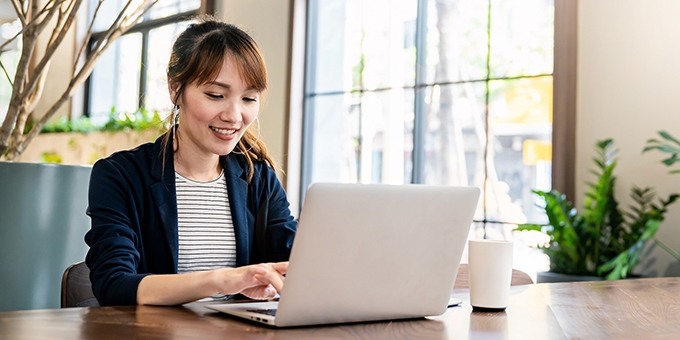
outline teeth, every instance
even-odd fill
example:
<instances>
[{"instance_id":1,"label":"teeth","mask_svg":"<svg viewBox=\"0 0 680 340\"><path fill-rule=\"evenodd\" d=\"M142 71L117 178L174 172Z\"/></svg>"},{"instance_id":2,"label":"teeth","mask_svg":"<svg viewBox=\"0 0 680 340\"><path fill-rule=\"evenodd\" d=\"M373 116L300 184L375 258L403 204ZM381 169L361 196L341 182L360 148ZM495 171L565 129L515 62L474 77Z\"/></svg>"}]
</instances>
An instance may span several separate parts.
<instances>
[{"instance_id":1,"label":"teeth","mask_svg":"<svg viewBox=\"0 0 680 340\"><path fill-rule=\"evenodd\" d=\"M235 130L221 129L213 127L210 127L212 130L220 134L227 135L231 135L235 133L237 131Z\"/></svg>"}]
</instances>

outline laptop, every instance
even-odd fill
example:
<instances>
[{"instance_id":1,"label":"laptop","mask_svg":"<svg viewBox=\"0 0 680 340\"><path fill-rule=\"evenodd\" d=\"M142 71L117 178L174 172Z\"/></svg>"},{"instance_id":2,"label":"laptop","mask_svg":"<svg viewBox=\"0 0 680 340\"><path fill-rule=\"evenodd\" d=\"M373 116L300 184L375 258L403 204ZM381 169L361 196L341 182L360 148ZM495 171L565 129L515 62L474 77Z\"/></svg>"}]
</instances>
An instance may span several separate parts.
<instances>
[{"instance_id":1,"label":"laptop","mask_svg":"<svg viewBox=\"0 0 680 340\"><path fill-rule=\"evenodd\" d=\"M480 194L479 188L443 186L315 183L308 188L290 258L284 286L277 301L206 304L208 308L272 326L281 327L418 318L443 314L447 309L458 268Z\"/></svg>"}]
</instances>

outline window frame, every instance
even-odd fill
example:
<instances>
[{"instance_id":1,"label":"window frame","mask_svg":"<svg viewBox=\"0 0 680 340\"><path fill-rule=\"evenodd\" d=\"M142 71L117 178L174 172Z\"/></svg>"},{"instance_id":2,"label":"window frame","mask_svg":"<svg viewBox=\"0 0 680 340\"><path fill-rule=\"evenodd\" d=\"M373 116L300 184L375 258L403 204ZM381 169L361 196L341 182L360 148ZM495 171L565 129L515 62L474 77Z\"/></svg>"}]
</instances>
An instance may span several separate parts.
<instances>
[{"instance_id":1,"label":"window frame","mask_svg":"<svg viewBox=\"0 0 680 340\"><path fill-rule=\"evenodd\" d=\"M123 34L122 36L129 34L141 33L142 35L140 70L138 85L139 97L137 105L138 108L145 108L146 102L146 88L148 64L148 48L149 32L154 29L170 24L189 20L193 17L206 14L211 15L215 15L215 2L218 0L201 0L200 8L157 19L143 21L136 24ZM90 97L92 92L91 81L91 74L85 82L85 93L83 100L84 115L91 118L91 101ZM102 35L106 33L104 30L100 32L93 32L88 43L88 51L90 51L92 46Z\"/></svg>"},{"instance_id":2,"label":"window frame","mask_svg":"<svg viewBox=\"0 0 680 340\"><path fill-rule=\"evenodd\" d=\"M577 20L578 1L570 0L554 0L554 22L553 87L552 162L552 188L564 193L569 197L573 196L575 189L575 135L576 124ZM304 43L293 41L291 53L293 57L303 51L304 59L302 70L299 63L293 58L291 69L291 106L289 136L297 136L293 133L298 132L301 137L288 137L289 149L295 157L289 157L288 167L288 191L294 193L290 208L295 214L299 213L306 187L311 179L311 164L304 161L309 154L310 142L308 133L312 120L305 113L309 111L308 90L310 86L310 75L306 74L308 69L312 69L308 64L314 60L307 49L311 40L308 32L315 32L314 19L309 17L312 12L313 0L293 0L291 5L296 18L292 22L293 32L292 36L297 38L304 37ZM422 174L418 174L414 165L413 182L417 183ZM295 70L303 72L304 77L295 77ZM422 11L425 1L420 1L418 11ZM304 26L300 23L299 15L304 15ZM414 148L414 164L419 156ZM303 114L294 114L295 110L300 110ZM414 139L421 135L415 132ZM420 84L416 78L416 87Z\"/></svg>"}]
</instances>

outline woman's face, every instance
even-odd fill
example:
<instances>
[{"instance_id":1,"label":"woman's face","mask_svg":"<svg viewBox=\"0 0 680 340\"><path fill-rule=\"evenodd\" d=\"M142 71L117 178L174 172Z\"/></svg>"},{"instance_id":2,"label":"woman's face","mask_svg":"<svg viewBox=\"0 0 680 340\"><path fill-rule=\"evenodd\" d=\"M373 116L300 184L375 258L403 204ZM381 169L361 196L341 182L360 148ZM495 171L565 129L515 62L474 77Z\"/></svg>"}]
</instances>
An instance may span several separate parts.
<instances>
[{"instance_id":1,"label":"woman's face","mask_svg":"<svg viewBox=\"0 0 680 340\"><path fill-rule=\"evenodd\" d=\"M259 111L259 92L245 84L241 78L232 58L226 57L216 80L200 85L194 83L188 84L178 103L180 107L180 120L178 136L181 144L179 150L188 151L198 156L226 155L232 151L249 126L256 118ZM175 95L171 89L171 97Z\"/></svg>"}]
</instances>

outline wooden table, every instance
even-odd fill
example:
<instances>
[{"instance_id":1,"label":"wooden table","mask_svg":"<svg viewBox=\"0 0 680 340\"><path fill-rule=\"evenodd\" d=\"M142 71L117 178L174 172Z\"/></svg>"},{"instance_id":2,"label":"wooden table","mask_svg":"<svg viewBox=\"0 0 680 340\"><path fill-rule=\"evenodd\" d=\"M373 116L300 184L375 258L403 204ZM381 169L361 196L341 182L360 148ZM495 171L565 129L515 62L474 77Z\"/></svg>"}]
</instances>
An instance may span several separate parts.
<instances>
[{"instance_id":1,"label":"wooden table","mask_svg":"<svg viewBox=\"0 0 680 340\"><path fill-rule=\"evenodd\" d=\"M680 339L680 278L653 278L615 281L538 284L511 287L510 307L504 312L498 313L471 312L468 289L455 289L453 295L464 300L462 306L450 308L444 315L426 319L286 329L275 329L239 320L208 310L198 303L177 307L159 307L139 306L78 308L4 312L0 313L0 339L182 339L186 338L209 339L489 339Z\"/></svg>"}]
</instances>

